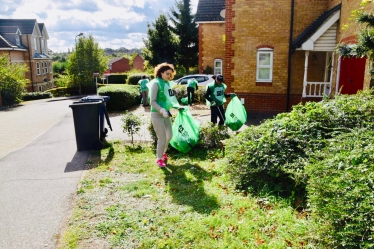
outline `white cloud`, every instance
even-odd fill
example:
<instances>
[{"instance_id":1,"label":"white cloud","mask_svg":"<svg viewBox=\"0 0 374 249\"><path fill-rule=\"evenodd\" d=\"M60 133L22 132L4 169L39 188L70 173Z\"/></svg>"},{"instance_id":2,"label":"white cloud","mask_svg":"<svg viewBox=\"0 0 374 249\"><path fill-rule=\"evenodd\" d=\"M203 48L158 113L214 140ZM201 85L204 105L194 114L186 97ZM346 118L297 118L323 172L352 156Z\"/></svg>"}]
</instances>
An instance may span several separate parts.
<instances>
[{"instance_id":1,"label":"white cloud","mask_svg":"<svg viewBox=\"0 0 374 249\"><path fill-rule=\"evenodd\" d=\"M115 49L120 47L133 48L140 48L144 46L142 38L146 37L147 23L153 23L161 13L168 13L171 7L175 7L175 1L165 0L114 0L110 1L100 0L56 0L52 1L40 0L0 0L0 18L8 19L35 19L40 23L44 23L49 35L48 45L50 49L56 52L67 51L75 46L75 36L82 32L87 36L92 35L102 48L106 47ZM198 0L191 0L192 12L195 14Z\"/></svg>"}]
</instances>

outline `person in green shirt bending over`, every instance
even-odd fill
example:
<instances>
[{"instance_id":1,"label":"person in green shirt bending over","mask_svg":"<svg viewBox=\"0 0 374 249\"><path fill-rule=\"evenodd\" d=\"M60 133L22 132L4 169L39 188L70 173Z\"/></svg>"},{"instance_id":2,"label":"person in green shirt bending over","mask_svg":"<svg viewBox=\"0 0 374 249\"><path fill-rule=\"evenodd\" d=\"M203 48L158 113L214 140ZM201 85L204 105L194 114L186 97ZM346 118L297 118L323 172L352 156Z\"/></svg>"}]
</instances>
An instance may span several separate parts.
<instances>
[{"instance_id":1,"label":"person in green shirt bending over","mask_svg":"<svg viewBox=\"0 0 374 249\"><path fill-rule=\"evenodd\" d=\"M149 106L148 101L148 94L149 90L147 86L147 83L150 81L145 77L147 76L143 75L141 80L138 81L138 84L140 84L140 89L142 96L143 102L143 106Z\"/></svg>"},{"instance_id":2,"label":"person in green shirt bending over","mask_svg":"<svg viewBox=\"0 0 374 249\"><path fill-rule=\"evenodd\" d=\"M188 104L189 106L192 105L194 97L194 93L196 89L197 91L197 83L198 83L195 78L188 80L187 83L187 90Z\"/></svg>"},{"instance_id":3,"label":"person in green shirt bending over","mask_svg":"<svg viewBox=\"0 0 374 249\"><path fill-rule=\"evenodd\" d=\"M208 84L206 90L207 90L205 96L207 103L210 107L211 111L211 121L214 125L217 124L217 118L219 117L220 121L219 121L218 125L224 125L225 119L225 111L223 106L226 101L225 97L230 97L236 94L231 93L227 94L224 93L227 87L223 82L223 76L221 75L217 75L214 82Z\"/></svg>"}]
</instances>

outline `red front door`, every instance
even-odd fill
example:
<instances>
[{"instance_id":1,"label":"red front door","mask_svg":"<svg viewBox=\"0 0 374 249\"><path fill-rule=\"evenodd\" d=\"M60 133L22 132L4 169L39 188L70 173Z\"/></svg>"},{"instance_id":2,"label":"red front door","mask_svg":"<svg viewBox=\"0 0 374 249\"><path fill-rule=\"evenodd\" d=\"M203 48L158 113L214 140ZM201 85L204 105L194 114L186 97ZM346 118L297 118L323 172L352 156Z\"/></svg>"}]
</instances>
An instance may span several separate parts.
<instances>
[{"instance_id":1,"label":"red front door","mask_svg":"<svg viewBox=\"0 0 374 249\"><path fill-rule=\"evenodd\" d=\"M356 94L358 90L363 90L364 75L365 71L366 57L360 58L353 57L351 58L342 58L340 67L340 71L339 90L341 89L341 94Z\"/></svg>"}]
</instances>

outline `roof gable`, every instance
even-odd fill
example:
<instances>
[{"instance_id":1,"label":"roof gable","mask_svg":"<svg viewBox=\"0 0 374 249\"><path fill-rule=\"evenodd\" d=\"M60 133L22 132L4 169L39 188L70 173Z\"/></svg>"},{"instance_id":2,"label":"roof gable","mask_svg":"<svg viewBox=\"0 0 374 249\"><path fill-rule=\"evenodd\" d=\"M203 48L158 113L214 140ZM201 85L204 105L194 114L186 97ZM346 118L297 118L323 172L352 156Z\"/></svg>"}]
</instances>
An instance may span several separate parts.
<instances>
[{"instance_id":1,"label":"roof gable","mask_svg":"<svg viewBox=\"0 0 374 249\"><path fill-rule=\"evenodd\" d=\"M0 19L0 26L17 26L23 35L24 34L33 34L34 32L35 27L37 23L36 19Z\"/></svg>"},{"instance_id":2,"label":"roof gable","mask_svg":"<svg viewBox=\"0 0 374 249\"><path fill-rule=\"evenodd\" d=\"M340 17L341 3L330 10L325 12L320 16L309 26L304 30L304 32L295 39L292 44L294 49L300 48L303 50L313 50L314 42L318 40L331 26L333 26Z\"/></svg>"},{"instance_id":3,"label":"roof gable","mask_svg":"<svg viewBox=\"0 0 374 249\"><path fill-rule=\"evenodd\" d=\"M226 20L221 16L221 12L225 9L225 0L199 0L199 1L195 18L195 22L197 23L212 22L223 22Z\"/></svg>"}]
</instances>

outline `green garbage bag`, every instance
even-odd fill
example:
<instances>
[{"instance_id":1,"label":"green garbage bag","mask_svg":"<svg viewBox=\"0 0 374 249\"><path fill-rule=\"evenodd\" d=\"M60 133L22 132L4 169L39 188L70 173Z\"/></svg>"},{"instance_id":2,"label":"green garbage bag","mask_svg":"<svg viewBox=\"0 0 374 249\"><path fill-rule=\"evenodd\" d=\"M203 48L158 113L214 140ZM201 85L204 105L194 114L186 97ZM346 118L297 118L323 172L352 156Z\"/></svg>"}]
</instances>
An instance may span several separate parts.
<instances>
[{"instance_id":1,"label":"green garbage bag","mask_svg":"<svg viewBox=\"0 0 374 249\"><path fill-rule=\"evenodd\" d=\"M245 109L243 105L237 96L236 95L232 97L232 98L226 109L225 116L226 120L225 121L226 125L233 131L238 131L247 120L247 114Z\"/></svg>"},{"instance_id":2,"label":"green garbage bag","mask_svg":"<svg viewBox=\"0 0 374 249\"><path fill-rule=\"evenodd\" d=\"M170 145L179 151L183 153L187 153L198 143L200 131L200 124L197 120L193 119L193 118L188 108L183 108L185 109L180 108L179 112L176 117L172 127L172 131L173 135L171 140Z\"/></svg>"},{"instance_id":3,"label":"green garbage bag","mask_svg":"<svg viewBox=\"0 0 374 249\"><path fill-rule=\"evenodd\" d=\"M181 99L181 103L184 105L188 105L188 97L185 97ZM190 98L192 98L192 94L190 94Z\"/></svg>"}]
</instances>

